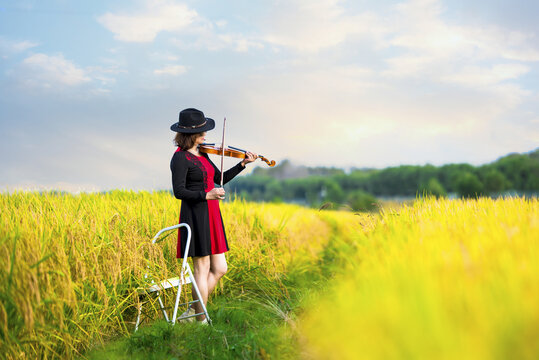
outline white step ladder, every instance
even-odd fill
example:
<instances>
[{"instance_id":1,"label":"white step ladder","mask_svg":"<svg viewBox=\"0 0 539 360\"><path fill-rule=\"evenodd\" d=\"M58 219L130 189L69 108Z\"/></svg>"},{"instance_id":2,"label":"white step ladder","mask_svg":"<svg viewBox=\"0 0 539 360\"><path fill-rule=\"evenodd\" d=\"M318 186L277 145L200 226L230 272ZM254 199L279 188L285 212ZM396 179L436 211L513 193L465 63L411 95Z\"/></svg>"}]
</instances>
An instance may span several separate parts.
<instances>
[{"instance_id":1,"label":"white step ladder","mask_svg":"<svg viewBox=\"0 0 539 360\"><path fill-rule=\"evenodd\" d=\"M169 278L156 283L153 279L150 285L137 291L140 297L156 293L160 308L166 320L174 325L177 321L194 317L204 314L209 324L211 325L211 321L192 272L187 260L190 246L191 236L191 230L188 224L182 223L162 229L156 234L152 240L152 244L156 244L163 240L165 237L159 240L160 235L166 232L183 227L187 230L187 241L184 253L180 275L179 277ZM177 291L172 319L170 321L159 292L176 287ZM188 284L191 283L196 293L198 300L189 301L181 304L180 303L181 287ZM199 301L204 312L183 316L177 318L177 314L179 306L188 305L188 307ZM137 331L141 321L142 307L145 302L141 301L138 308L138 314L135 327L135 331ZM144 276L147 278L148 274Z\"/></svg>"}]
</instances>

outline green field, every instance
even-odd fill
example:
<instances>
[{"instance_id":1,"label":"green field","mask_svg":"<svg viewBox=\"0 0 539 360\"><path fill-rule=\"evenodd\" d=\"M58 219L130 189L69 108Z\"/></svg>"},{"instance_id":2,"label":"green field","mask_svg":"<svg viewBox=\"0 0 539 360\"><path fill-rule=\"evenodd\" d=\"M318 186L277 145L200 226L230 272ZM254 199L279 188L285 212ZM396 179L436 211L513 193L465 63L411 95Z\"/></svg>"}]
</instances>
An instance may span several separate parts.
<instances>
[{"instance_id":1,"label":"green field","mask_svg":"<svg viewBox=\"0 0 539 360\"><path fill-rule=\"evenodd\" d=\"M535 359L539 357L539 249L539 204L537 199L419 200L410 206L384 209L380 214L322 211L281 204L258 204L233 201L221 206L231 250L228 254L229 271L210 301L209 310L216 326L207 328L192 324L166 325L158 316L133 335L138 286L142 286L148 263L157 264L159 276L167 277L177 272L174 235L169 237L162 246L154 247L149 242L158 229L177 223L180 203L167 193L120 192L81 195L21 193L0 195L0 284L0 356L10 359L29 358L248 358L383 359L392 358Z\"/></svg>"}]
</instances>

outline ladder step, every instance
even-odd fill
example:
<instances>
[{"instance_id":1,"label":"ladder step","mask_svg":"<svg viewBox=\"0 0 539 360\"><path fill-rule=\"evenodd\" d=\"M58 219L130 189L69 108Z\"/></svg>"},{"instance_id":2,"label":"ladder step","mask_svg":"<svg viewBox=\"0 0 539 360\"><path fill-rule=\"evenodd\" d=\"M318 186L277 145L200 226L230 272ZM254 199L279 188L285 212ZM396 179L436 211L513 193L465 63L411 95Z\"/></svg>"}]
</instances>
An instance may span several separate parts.
<instances>
[{"instance_id":1,"label":"ladder step","mask_svg":"<svg viewBox=\"0 0 539 360\"><path fill-rule=\"evenodd\" d=\"M201 315L205 315L205 313L203 312L199 313L186 316L178 317L176 320L178 321L179 320L195 317Z\"/></svg>"}]
</instances>

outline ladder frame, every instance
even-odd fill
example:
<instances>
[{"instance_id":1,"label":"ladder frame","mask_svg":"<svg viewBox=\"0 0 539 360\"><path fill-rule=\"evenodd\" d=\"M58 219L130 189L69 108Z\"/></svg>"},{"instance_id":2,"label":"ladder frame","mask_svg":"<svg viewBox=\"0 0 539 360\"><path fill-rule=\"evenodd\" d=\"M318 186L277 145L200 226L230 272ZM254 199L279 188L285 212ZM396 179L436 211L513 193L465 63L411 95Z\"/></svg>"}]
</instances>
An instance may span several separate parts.
<instances>
[{"instance_id":1,"label":"ladder frame","mask_svg":"<svg viewBox=\"0 0 539 360\"><path fill-rule=\"evenodd\" d=\"M161 229L152 240L152 244L156 244L163 240L166 236L160 239L159 238L163 233L184 227L187 231L187 241L181 267L180 276L163 280L158 283L152 280L151 285L138 290L139 296L149 295L156 292L160 308L167 322L174 324L179 320L190 318L204 314L209 324L211 325L211 320L208 314L206 306L201 296L195 279L193 275L189 264L187 260L191 241L191 230L188 224L184 223L183 223ZM161 297L160 292L170 288L176 288L176 296L174 309L172 318L170 320ZM203 312L190 315L177 317L178 306L189 305L200 302ZM186 302L180 304L181 287L191 283L199 299ZM140 302L138 309L138 313L135 328L136 332L141 322L142 307L145 302ZM147 272L144 278L148 278Z\"/></svg>"}]
</instances>

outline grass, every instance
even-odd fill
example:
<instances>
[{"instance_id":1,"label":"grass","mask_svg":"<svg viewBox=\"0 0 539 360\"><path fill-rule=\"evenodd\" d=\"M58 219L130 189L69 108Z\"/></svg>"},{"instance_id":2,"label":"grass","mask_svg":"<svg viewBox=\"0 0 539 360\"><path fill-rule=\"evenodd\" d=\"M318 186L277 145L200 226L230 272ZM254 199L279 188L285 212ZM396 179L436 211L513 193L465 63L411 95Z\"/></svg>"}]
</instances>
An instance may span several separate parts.
<instances>
[{"instance_id":1,"label":"grass","mask_svg":"<svg viewBox=\"0 0 539 360\"><path fill-rule=\"evenodd\" d=\"M84 355L90 349L97 348L110 341L131 334L136 315L137 287L144 285L143 279L149 263L156 264L156 274L164 278L177 273L178 264L175 258L176 244L172 235L160 247L151 246L150 240L159 229L178 222L179 202L167 193L155 193L115 191L107 194L90 194L72 195L52 193L18 193L0 196L0 256L7 261L0 262L0 343L2 356L9 359L22 358L70 358ZM231 249L228 259L229 271L214 295L242 299L252 298L247 303L266 298L275 299L283 295L290 296L290 288L286 284L286 273L299 274L317 261L331 237L348 237L353 231L346 220L355 218L353 214L321 212L290 205L252 204L235 201L223 205L223 212ZM342 224L342 233L334 233L337 228L329 223Z\"/></svg>"},{"instance_id":2,"label":"grass","mask_svg":"<svg viewBox=\"0 0 539 360\"><path fill-rule=\"evenodd\" d=\"M539 207L537 199L528 200L519 198L494 200L485 198L477 200L423 200L394 212L384 212L376 221L372 231L360 234L347 274L332 284L325 295L309 306L299 321L301 334L311 357L327 359L427 359L535 359L539 358L539 344L536 340L539 332Z\"/></svg>"},{"instance_id":3,"label":"grass","mask_svg":"<svg viewBox=\"0 0 539 360\"><path fill-rule=\"evenodd\" d=\"M148 242L158 229L176 223L180 204L167 193L114 192L109 194L77 195L19 193L0 196L0 255L4 261L0 263L0 355L5 358L64 358L247 359L427 359L539 359L539 242L539 204L537 199L484 199L472 200L420 199L411 205L382 209L381 214L355 214L347 212L320 211L282 204L252 204L239 201L223 204L223 213L231 250L227 255L229 270L208 305L215 327L181 324L172 327L158 320L133 333L138 286L144 285L143 278L149 261L158 265L154 276L166 277L177 272L174 235L154 248Z\"/></svg>"},{"instance_id":4,"label":"grass","mask_svg":"<svg viewBox=\"0 0 539 360\"><path fill-rule=\"evenodd\" d=\"M253 265L251 257L247 256L240 260L231 251L230 262L235 264L233 273L227 274L230 278L209 304L208 310L214 323L214 327L207 327L196 324L179 324L173 327L164 322L158 322L85 355L92 359L178 359L297 359L304 353L298 343L297 323L298 317L304 310L302 305L314 298L327 282L328 277L340 272L340 264L345 261L345 253L353 238L332 235L316 257L303 257L292 263L281 273L274 277L268 277L267 268L270 264ZM318 215L334 226L338 226L339 222L329 214ZM336 229L335 234L339 234L342 229Z\"/></svg>"},{"instance_id":5,"label":"grass","mask_svg":"<svg viewBox=\"0 0 539 360\"><path fill-rule=\"evenodd\" d=\"M167 358L200 359L208 358L231 359L243 358L247 359L264 358L297 358L298 350L292 345L291 334L283 331L283 320L280 313L287 314L289 310L285 304L265 303L263 299L243 298L232 301L221 298L212 302L209 308L214 323L213 327L199 325L195 323L179 324L173 327L162 320L143 328L129 336L86 354L91 359L160 359ZM275 313L274 305L284 306Z\"/></svg>"}]
</instances>

